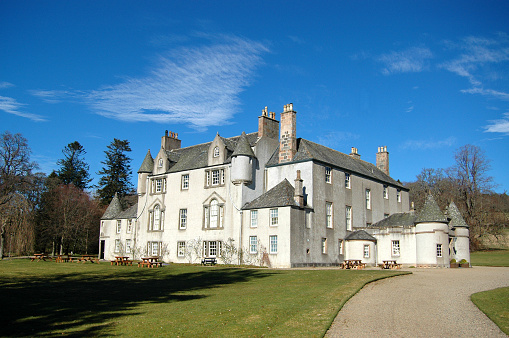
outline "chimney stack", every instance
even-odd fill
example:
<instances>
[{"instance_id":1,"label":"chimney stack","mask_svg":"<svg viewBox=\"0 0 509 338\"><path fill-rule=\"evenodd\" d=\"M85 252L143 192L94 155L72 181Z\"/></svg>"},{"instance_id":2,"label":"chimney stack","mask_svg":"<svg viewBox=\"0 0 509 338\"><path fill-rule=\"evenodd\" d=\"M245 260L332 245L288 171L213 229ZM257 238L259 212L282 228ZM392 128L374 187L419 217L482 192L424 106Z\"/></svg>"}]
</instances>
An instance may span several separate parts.
<instances>
[{"instance_id":1,"label":"chimney stack","mask_svg":"<svg viewBox=\"0 0 509 338\"><path fill-rule=\"evenodd\" d=\"M266 107L262 110L262 114L263 115L259 116L258 127L258 138L267 137L277 140L279 136L279 121L276 120L274 112L268 112L268 108Z\"/></svg>"},{"instance_id":2,"label":"chimney stack","mask_svg":"<svg viewBox=\"0 0 509 338\"><path fill-rule=\"evenodd\" d=\"M359 155L358 153L358 149L354 147L352 147L351 150L350 156L356 159L360 159L361 157L360 153Z\"/></svg>"},{"instance_id":3,"label":"chimney stack","mask_svg":"<svg viewBox=\"0 0 509 338\"><path fill-rule=\"evenodd\" d=\"M178 139L178 133L168 132L168 130L166 130L164 135L161 140L161 146L164 150L169 151L173 150L174 149L180 149L181 147L181 140Z\"/></svg>"},{"instance_id":4,"label":"chimney stack","mask_svg":"<svg viewBox=\"0 0 509 338\"><path fill-rule=\"evenodd\" d=\"M384 172L385 174L389 176L389 154L386 146L381 146L383 147L378 147L378 151L376 155L376 164L377 168Z\"/></svg>"},{"instance_id":5,"label":"chimney stack","mask_svg":"<svg viewBox=\"0 0 509 338\"><path fill-rule=\"evenodd\" d=\"M295 188L294 199L297 204L301 207L305 206L304 205L303 185L303 181L301 178L301 171L297 169L297 177L295 180Z\"/></svg>"},{"instance_id":6,"label":"chimney stack","mask_svg":"<svg viewBox=\"0 0 509 338\"><path fill-rule=\"evenodd\" d=\"M284 110L281 114L281 129L280 138L279 159L279 163L283 163L292 161L297 151L296 124L296 111L293 110L293 102L284 106Z\"/></svg>"}]
</instances>

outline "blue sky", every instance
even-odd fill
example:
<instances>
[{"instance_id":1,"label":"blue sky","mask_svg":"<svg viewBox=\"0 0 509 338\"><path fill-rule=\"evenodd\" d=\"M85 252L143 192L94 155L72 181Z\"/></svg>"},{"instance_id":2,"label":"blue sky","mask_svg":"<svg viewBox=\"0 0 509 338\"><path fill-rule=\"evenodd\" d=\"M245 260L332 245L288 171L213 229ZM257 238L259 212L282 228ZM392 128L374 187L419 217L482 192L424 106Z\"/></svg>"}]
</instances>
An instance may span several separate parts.
<instances>
[{"instance_id":1,"label":"blue sky","mask_svg":"<svg viewBox=\"0 0 509 338\"><path fill-rule=\"evenodd\" d=\"M0 132L22 133L27 139L41 170L50 174L68 142L79 141L84 147L94 182L105 158L104 152L114 137L130 141L134 184L137 171L148 149L155 155L165 130L178 133L183 146L211 141L216 133L228 137L257 130L257 119L265 105L279 116L284 105L291 102L297 112L297 135L346 153L355 146L364 160L374 163L378 146L388 146L391 176L402 181L413 181L423 168L445 168L454 164L454 153L462 145L471 144L481 147L491 161L491 174L498 185L497 192L509 192L509 1L97 1L18 1L0 0Z\"/></svg>"}]
</instances>

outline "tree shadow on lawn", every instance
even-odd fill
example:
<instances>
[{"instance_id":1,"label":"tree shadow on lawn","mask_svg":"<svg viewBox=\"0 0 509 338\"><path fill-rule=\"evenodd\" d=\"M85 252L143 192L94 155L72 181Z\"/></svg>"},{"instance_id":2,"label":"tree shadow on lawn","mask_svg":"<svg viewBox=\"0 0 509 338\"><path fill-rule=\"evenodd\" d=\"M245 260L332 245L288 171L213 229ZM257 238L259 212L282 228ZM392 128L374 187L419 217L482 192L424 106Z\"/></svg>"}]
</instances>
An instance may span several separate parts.
<instances>
[{"instance_id":1,"label":"tree shadow on lawn","mask_svg":"<svg viewBox=\"0 0 509 338\"><path fill-rule=\"evenodd\" d=\"M186 301L207 297L203 294L183 295L178 293L208 289L227 284L246 282L255 278L264 278L274 273L251 269L222 269L192 272L180 274L156 273L148 270L141 270L100 275L63 274L43 276L18 277L6 279L0 277L0 336L53 336L57 335L76 336L110 336L114 334L112 325L115 318L137 314L133 309L142 302L164 303Z\"/></svg>"}]
</instances>

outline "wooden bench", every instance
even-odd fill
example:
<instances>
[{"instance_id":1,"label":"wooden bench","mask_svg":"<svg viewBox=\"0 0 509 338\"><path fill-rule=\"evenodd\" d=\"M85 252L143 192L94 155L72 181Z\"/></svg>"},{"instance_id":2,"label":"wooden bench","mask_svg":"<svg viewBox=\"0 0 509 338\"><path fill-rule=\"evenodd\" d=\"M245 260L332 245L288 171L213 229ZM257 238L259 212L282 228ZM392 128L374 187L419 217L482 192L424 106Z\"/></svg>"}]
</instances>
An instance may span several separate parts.
<instances>
[{"instance_id":1,"label":"wooden bench","mask_svg":"<svg viewBox=\"0 0 509 338\"><path fill-rule=\"evenodd\" d=\"M216 258L205 258L201 260L201 264L204 265L216 265L217 263L217 262Z\"/></svg>"}]
</instances>

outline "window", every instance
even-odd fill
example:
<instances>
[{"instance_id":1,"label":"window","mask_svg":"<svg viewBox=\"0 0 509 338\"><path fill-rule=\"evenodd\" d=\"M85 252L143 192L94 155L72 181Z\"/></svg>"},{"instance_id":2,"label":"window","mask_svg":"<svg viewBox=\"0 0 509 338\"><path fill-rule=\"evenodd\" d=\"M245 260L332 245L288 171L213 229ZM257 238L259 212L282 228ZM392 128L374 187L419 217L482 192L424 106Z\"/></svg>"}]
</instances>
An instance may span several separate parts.
<instances>
[{"instance_id":1,"label":"window","mask_svg":"<svg viewBox=\"0 0 509 338\"><path fill-rule=\"evenodd\" d=\"M366 205L366 209L371 209L371 191L368 189L366 189L365 192Z\"/></svg>"},{"instance_id":2,"label":"window","mask_svg":"<svg viewBox=\"0 0 509 338\"><path fill-rule=\"evenodd\" d=\"M219 185L220 181L220 177L219 173L220 174L219 170L213 170L212 173L212 185Z\"/></svg>"},{"instance_id":3,"label":"window","mask_svg":"<svg viewBox=\"0 0 509 338\"><path fill-rule=\"evenodd\" d=\"M351 231L352 229L352 210L351 206L346 206L345 210L346 220L346 230Z\"/></svg>"},{"instance_id":4,"label":"window","mask_svg":"<svg viewBox=\"0 0 509 338\"><path fill-rule=\"evenodd\" d=\"M187 225L187 209L180 209L179 230L180 229L186 229Z\"/></svg>"},{"instance_id":5,"label":"window","mask_svg":"<svg viewBox=\"0 0 509 338\"><path fill-rule=\"evenodd\" d=\"M392 243L392 256L400 256L400 241L398 240L393 240Z\"/></svg>"},{"instance_id":6,"label":"window","mask_svg":"<svg viewBox=\"0 0 509 338\"><path fill-rule=\"evenodd\" d=\"M385 213L384 214L384 218L388 218L389 216L389 214Z\"/></svg>"},{"instance_id":7,"label":"window","mask_svg":"<svg viewBox=\"0 0 509 338\"><path fill-rule=\"evenodd\" d=\"M161 245L161 243L159 242L148 242L147 249L148 254L152 256L159 256L161 251L160 249Z\"/></svg>"},{"instance_id":8,"label":"window","mask_svg":"<svg viewBox=\"0 0 509 338\"><path fill-rule=\"evenodd\" d=\"M370 256L370 246L368 245L364 245L364 251L363 249L364 254L363 257L365 258L369 258Z\"/></svg>"},{"instance_id":9,"label":"window","mask_svg":"<svg viewBox=\"0 0 509 338\"><path fill-rule=\"evenodd\" d=\"M257 236L251 236L249 237L250 249L250 253L252 254L256 254L257 252L257 245L258 243Z\"/></svg>"},{"instance_id":10,"label":"window","mask_svg":"<svg viewBox=\"0 0 509 338\"><path fill-rule=\"evenodd\" d=\"M277 254L277 235L271 235L273 236L269 236L269 253L272 254Z\"/></svg>"},{"instance_id":11,"label":"window","mask_svg":"<svg viewBox=\"0 0 509 338\"><path fill-rule=\"evenodd\" d=\"M224 219L224 206L219 204L217 200L213 199L209 205L204 205L204 228L222 228Z\"/></svg>"},{"instance_id":12,"label":"window","mask_svg":"<svg viewBox=\"0 0 509 338\"><path fill-rule=\"evenodd\" d=\"M332 184L332 172L330 167L325 167L325 182L330 184L331 182Z\"/></svg>"},{"instance_id":13,"label":"window","mask_svg":"<svg viewBox=\"0 0 509 338\"><path fill-rule=\"evenodd\" d=\"M209 244L209 256L215 257L216 255L217 257L217 242L215 241L210 241Z\"/></svg>"},{"instance_id":14,"label":"window","mask_svg":"<svg viewBox=\"0 0 509 338\"><path fill-rule=\"evenodd\" d=\"M186 247L186 243L182 241L178 241L180 242L177 242L177 256L180 257L184 257L185 255Z\"/></svg>"},{"instance_id":15,"label":"window","mask_svg":"<svg viewBox=\"0 0 509 338\"><path fill-rule=\"evenodd\" d=\"M436 247L436 251L437 257L442 257L442 244L437 244Z\"/></svg>"},{"instance_id":16,"label":"window","mask_svg":"<svg viewBox=\"0 0 509 338\"><path fill-rule=\"evenodd\" d=\"M158 167L161 167L159 168L163 167L163 164L164 162L162 158L161 157L158 161Z\"/></svg>"},{"instance_id":17,"label":"window","mask_svg":"<svg viewBox=\"0 0 509 338\"><path fill-rule=\"evenodd\" d=\"M351 187L351 180L350 175L349 173L345 173L345 188L350 189Z\"/></svg>"},{"instance_id":18,"label":"window","mask_svg":"<svg viewBox=\"0 0 509 338\"><path fill-rule=\"evenodd\" d=\"M388 189L387 185L384 185L383 188L383 197L384 199L388 199L389 197L388 193Z\"/></svg>"},{"instance_id":19,"label":"window","mask_svg":"<svg viewBox=\"0 0 509 338\"><path fill-rule=\"evenodd\" d=\"M120 252L120 239L116 239L115 241L115 245L114 252L116 253Z\"/></svg>"},{"instance_id":20,"label":"window","mask_svg":"<svg viewBox=\"0 0 509 338\"><path fill-rule=\"evenodd\" d=\"M277 226L278 224L278 209L270 209L270 225L273 226Z\"/></svg>"},{"instance_id":21,"label":"window","mask_svg":"<svg viewBox=\"0 0 509 338\"><path fill-rule=\"evenodd\" d=\"M158 193L162 192L162 179L156 179L156 193Z\"/></svg>"},{"instance_id":22,"label":"window","mask_svg":"<svg viewBox=\"0 0 509 338\"><path fill-rule=\"evenodd\" d=\"M183 176L182 174L181 184L181 188L182 190L186 190L189 189L189 174L184 174Z\"/></svg>"},{"instance_id":23,"label":"window","mask_svg":"<svg viewBox=\"0 0 509 338\"><path fill-rule=\"evenodd\" d=\"M161 212L159 204L154 207L153 216L153 218L152 229L150 230L157 231L161 230Z\"/></svg>"},{"instance_id":24,"label":"window","mask_svg":"<svg viewBox=\"0 0 509 338\"><path fill-rule=\"evenodd\" d=\"M127 225L127 227L126 232L128 233L132 233L132 227L133 221L134 220L130 219L126 222L128 222Z\"/></svg>"},{"instance_id":25,"label":"window","mask_svg":"<svg viewBox=\"0 0 509 338\"><path fill-rule=\"evenodd\" d=\"M327 240L326 238L322 238L321 245L322 254L327 254Z\"/></svg>"},{"instance_id":26,"label":"window","mask_svg":"<svg viewBox=\"0 0 509 338\"><path fill-rule=\"evenodd\" d=\"M131 239L126 239L126 253L131 253L132 250Z\"/></svg>"},{"instance_id":27,"label":"window","mask_svg":"<svg viewBox=\"0 0 509 338\"><path fill-rule=\"evenodd\" d=\"M250 226L253 227L257 227L258 223L258 211L256 210L251 210L250 214L251 218Z\"/></svg>"},{"instance_id":28,"label":"window","mask_svg":"<svg viewBox=\"0 0 509 338\"><path fill-rule=\"evenodd\" d=\"M116 233L121 233L121 220L117 220L116 229Z\"/></svg>"},{"instance_id":29,"label":"window","mask_svg":"<svg viewBox=\"0 0 509 338\"><path fill-rule=\"evenodd\" d=\"M210 171L206 171L206 186L210 186Z\"/></svg>"},{"instance_id":30,"label":"window","mask_svg":"<svg viewBox=\"0 0 509 338\"><path fill-rule=\"evenodd\" d=\"M205 183L206 187L224 185L225 179L225 174L224 169L217 169L215 170L207 170L206 173Z\"/></svg>"},{"instance_id":31,"label":"window","mask_svg":"<svg viewBox=\"0 0 509 338\"><path fill-rule=\"evenodd\" d=\"M330 202L326 202L326 227L329 228L333 228L333 212L332 203Z\"/></svg>"},{"instance_id":32,"label":"window","mask_svg":"<svg viewBox=\"0 0 509 338\"><path fill-rule=\"evenodd\" d=\"M397 189L397 202L401 202L401 190L399 189Z\"/></svg>"},{"instance_id":33,"label":"window","mask_svg":"<svg viewBox=\"0 0 509 338\"><path fill-rule=\"evenodd\" d=\"M217 228L218 224L218 204L217 200L212 200L210 206L210 227L213 228Z\"/></svg>"},{"instance_id":34,"label":"window","mask_svg":"<svg viewBox=\"0 0 509 338\"><path fill-rule=\"evenodd\" d=\"M340 239L338 242L339 252L340 255L343 255L344 253L343 242L344 241Z\"/></svg>"},{"instance_id":35,"label":"window","mask_svg":"<svg viewBox=\"0 0 509 338\"><path fill-rule=\"evenodd\" d=\"M213 157L219 157L220 155L219 147L216 146L213 151Z\"/></svg>"},{"instance_id":36,"label":"window","mask_svg":"<svg viewBox=\"0 0 509 338\"><path fill-rule=\"evenodd\" d=\"M220 256L221 250L221 242L219 241L204 241L203 244L203 256L206 257L216 257Z\"/></svg>"}]
</instances>

